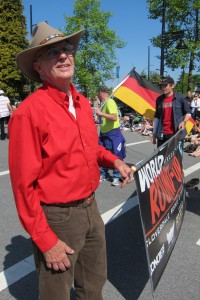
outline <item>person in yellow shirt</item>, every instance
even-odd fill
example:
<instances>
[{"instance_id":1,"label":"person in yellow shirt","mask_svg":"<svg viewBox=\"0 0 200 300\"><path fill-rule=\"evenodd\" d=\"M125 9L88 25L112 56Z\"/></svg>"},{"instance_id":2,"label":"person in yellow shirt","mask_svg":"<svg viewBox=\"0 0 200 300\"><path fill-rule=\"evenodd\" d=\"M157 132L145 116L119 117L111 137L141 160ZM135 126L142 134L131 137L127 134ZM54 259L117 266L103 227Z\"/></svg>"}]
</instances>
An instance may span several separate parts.
<instances>
[{"instance_id":1,"label":"person in yellow shirt","mask_svg":"<svg viewBox=\"0 0 200 300\"><path fill-rule=\"evenodd\" d=\"M113 99L109 97L109 89L105 86L101 86L99 90L99 97L102 102L101 108L96 110L96 113L101 119L100 127L99 144L104 146L105 148L109 150L123 160L126 156L125 145L125 139L121 132L120 127L120 122L117 105ZM113 177L112 186L119 186L119 180L121 176L117 170L113 170ZM101 173L100 182L105 181L109 179L109 169L100 168Z\"/></svg>"}]
</instances>

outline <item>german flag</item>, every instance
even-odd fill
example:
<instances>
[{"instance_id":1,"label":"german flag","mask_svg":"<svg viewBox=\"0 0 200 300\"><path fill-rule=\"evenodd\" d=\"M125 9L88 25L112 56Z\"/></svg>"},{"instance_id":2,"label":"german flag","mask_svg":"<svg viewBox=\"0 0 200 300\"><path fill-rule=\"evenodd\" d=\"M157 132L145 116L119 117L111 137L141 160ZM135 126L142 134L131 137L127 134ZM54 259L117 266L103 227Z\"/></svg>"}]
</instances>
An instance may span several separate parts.
<instances>
[{"instance_id":1,"label":"german flag","mask_svg":"<svg viewBox=\"0 0 200 300\"><path fill-rule=\"evenodd\" d=\"M163 93L160 88L148 81L144 78L139 75L133 68L128 75L115 89L112 95L117 98L131 107L137 112L142 115L144 115L148 118L152 120L154 119L155 107L157 97Z\"/></svg>"},{"instance_id":2,"label":"german flag","mask_svg":"<svg viewBox=\"0 0 200 300\"><path fill-rule=\"evenodd\" d=\"M157 97L162 94L162 90L157 86L152 83L139 75L133 68L125 79L114 89L113 96L117 98L132 108L141 115L145 115L149 119L153 120L155 111ZM188 133L192 130L194 123L192 116L188 121L186 125L186 129Z\"/></svg>"},{"instance_id":3,"label":"german flag","mask_svg":"<svg viewBox=\"0 0 200 300\"><path fill-rule=\"evenodd\" d=\"M191 116L190 119L187 121L186 126L186 130L188 134L190 133L193 127L195 122L193 118Z\"/></svg>"}]
</instances>

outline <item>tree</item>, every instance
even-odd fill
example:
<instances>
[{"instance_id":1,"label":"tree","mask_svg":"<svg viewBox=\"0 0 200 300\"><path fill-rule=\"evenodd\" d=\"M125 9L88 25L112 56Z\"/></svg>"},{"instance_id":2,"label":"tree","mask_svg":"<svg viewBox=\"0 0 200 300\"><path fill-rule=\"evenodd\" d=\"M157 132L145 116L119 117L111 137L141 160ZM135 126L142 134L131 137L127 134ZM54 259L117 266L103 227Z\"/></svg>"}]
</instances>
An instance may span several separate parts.
<instances>
[{"instance_id":1,"label":"tree","mask_svg":"<svg viewBox=\"0 0 200 300\"><path fill-rule=\"evenodd\" d=\"M11 0L3 1L5 0L0 0L0 45L1 43L0 52L0 88L3 89L10 98L14 98L18 97L22 95L24 78L20 71L19 71L15 61L16 54L27 47L26 33L27 35L25 18L23 15L23 9L22 0Z\"/></svg>"},{"instance_id":2,"label":"tree","mask_svg":"<svg viewBox=\"0 0 200 300\"><path fill-rule=\"evenodd\" d=\"M180 76L177 82L176 87L176 91L182 93L186 95L188 91L189 90L194 91L199 85L200 87L200 75L198 74L196 74L192 75L191 83L191 87L192 88L188 89L188 80L189 74L184 72L186 71L183 68Z\"/></svg>"},{"instance_id":3,"label":"tree","mask_svg":"<svg viewBox=\"0 0 200 300\"><path fill-rule=\"evenodd\" d=\"M200 52L199 29L200 20L199 19L199 14L200 4L199 0L147 0L149 8L149 17L152 19L160 19L163 25L166 25L167 30L162 31L162 34L152 39L153 46L161 47L163 42L165 51L164 54L165 62L168 67L174 69L181 67L184 69L189 68L188 82L187 87L189 90L192 86L192 74L194 69L200 70ZM186 45L187 49L177 49L177 39L180 38L179 42ZM163 24L163 18L165 23Z\"/></svg>"},{"instance_id":4,"label":"tree","mask_svg":"<svg viewBox=\"0 0 200 300\"><path fill-rule=\"evenodd\" d=\"M150 73L149 80L150 81L155 85L159 86L161 82L161 77L159 73L155 71L151 71ZM142 72L140 75L142 77L143 77L148 80L148 78L147 74L143 71Z\"/></svg>"},{"instance_id":5,"label":"tree","mask_svg":"<svg viewBox=\"0 0 200 300\"><path fill-rule=\"evenodd\" d=\"M65 17L67 24L65 28L65 32L69 34L84 27L85 30L80 42L79 49L76 55L76 70L74 78L74 82L82 93L86 96L94 96L99 86L113 77L113 68L117 65L115 52L115 48L121 48L125 46L125 43L116 35L115 31L109 29L108 24L111 14L110 12L100 11L100 0L76 0L74 6L74 16L70 17Z\"/></svg>"}]
</instances>

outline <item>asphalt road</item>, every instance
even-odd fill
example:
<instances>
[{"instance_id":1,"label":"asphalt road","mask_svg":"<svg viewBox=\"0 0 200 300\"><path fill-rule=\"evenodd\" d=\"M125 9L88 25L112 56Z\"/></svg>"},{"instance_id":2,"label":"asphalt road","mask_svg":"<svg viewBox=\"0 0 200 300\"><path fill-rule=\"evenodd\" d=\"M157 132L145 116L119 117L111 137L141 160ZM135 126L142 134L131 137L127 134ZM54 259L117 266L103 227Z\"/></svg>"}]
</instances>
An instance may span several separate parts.
<instances>
[{"instance_id":1,"label":"asphalt road","mask_svg":"<svg viewBox=\"0 0 200 300\"><path fill-rule=\"evenodd\" d=\"M136 300L134 299L146 300L153 299L150 283L140 217L135 184L134 182L122 189L119 187L112 187L110 182L102 182L96 193L97 202L106 227L108 270L108 278L104 290L104 300ZM17 299L20 300L36 300L38 296L37 283L37 275L33 264L31 241L29 237L23 229L20 224L17 216L9 179L7 156L8 141L0 141L0 199L1 203L0 218L1 233L0 254L0 299L5 300ZM154 300L200 300L200 230L200 191L187 190L187 205L182 228L172 254L166 268L154 294ZM144 137L134 132L127 131L123 132L127 142L127 156L126 161L130 163L136 163L143 159L153 152L155 146L151 144L148 137ZM185 180L200 176L200 159L189 157L185 152L183 162L185 173Z\"/></svg>"}]
</instances>

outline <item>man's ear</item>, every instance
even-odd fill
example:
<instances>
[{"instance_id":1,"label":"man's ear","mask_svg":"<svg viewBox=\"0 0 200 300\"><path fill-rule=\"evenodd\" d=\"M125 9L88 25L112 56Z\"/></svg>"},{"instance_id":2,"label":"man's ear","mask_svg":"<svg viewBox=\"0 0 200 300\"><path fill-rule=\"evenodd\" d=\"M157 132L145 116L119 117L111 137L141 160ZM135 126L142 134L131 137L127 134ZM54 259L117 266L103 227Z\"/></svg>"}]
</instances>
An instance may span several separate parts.
<instances>
[{"instance_id":1,"label":"man's ear","mask_svg":"<svg viewBox=\"0 0 200 300\"><path fill-rule=\"evenodd\" d=\"M38 72L41 76L42 74L41 67L39 63L36 61L35 61L33 65L35 71Z\"/></svg>"}]
</instances>

